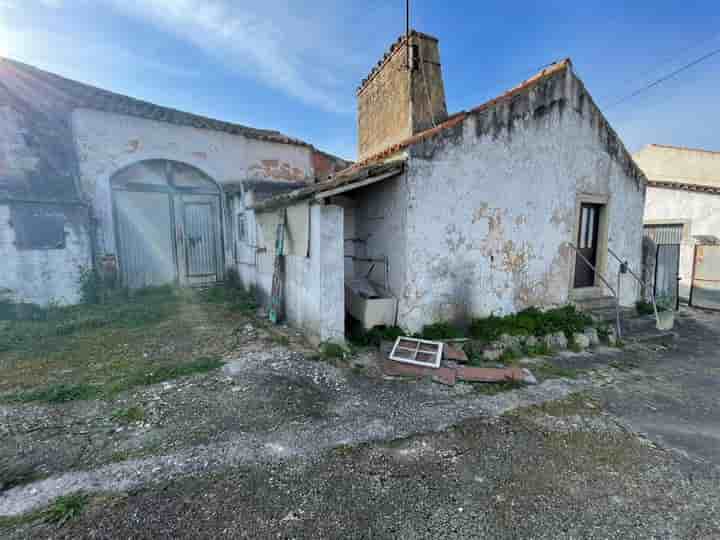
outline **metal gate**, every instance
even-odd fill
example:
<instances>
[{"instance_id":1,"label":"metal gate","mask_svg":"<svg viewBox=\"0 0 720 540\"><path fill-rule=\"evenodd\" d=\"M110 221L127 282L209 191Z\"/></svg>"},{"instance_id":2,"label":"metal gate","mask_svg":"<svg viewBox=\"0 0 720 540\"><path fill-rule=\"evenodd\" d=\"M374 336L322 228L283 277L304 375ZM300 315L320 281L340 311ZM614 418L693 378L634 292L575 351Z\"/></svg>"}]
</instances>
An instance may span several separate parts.
<instances>
[{"instance_id":1,"label":"metal gate","mask_svg":"<svg viewBox=\"0 0 720 540\"><path fill-rule=\"evenodd\" d=\"M697 307L720 310L720 245L697 245L695 251L693 277L690 301L691 305Z\"/></svg>"},{"instance_id":2,"label":"metal gate","mask_svg":"<svg viewBox=\"0 0 720 540\"><path fill-rule=\"evenodd\" d=\"M216 228L218 221L215 205L210 201L204 202L184 202L184 220L186 251L186 271L188 279L195 283L216 280L218 271L217 236Z\"/></svg>"},{"instance_id":3,"label":"metal gate","mask_svg":"<svg viewBox=\"0 0 720 540\"><path fill-rule=\"evenodd\" d=\"M679 276L680 248L682 240L683 224L658 224L656 225L645 225L644 230L644 236L652 240L656 247L655 256L654 292L655 298L664 300L667 304L677 307L679 300Z\"/></svg>"},{"instance_id":4,"label":"metal gate","mask_svg":"<svg viewBox=\"0 0 720 540\"><path fill-rule=\"evenodd\" d=\"M115 191L115 212L117 228L121 275L122 282L129 288L138 288L163 285L173 283L177 280L176 254L172 232L172 223L170 201L168 194L125 191Z\"/></svg>"},{"instance_id":5,"label":"metal gate","mask_svg":"<svg viewBox=\"0 0 720 540\"><path fill-rule=\"evenodd\" d=\"M222 276L223 258L220 190L214 182L201 171L186 164L165 160L148 160L136 163L116 173L112 180L115 229L122 285L133 289L174 283L185 285L203 284L220 280Z\"/></svg>"}]
</instances>

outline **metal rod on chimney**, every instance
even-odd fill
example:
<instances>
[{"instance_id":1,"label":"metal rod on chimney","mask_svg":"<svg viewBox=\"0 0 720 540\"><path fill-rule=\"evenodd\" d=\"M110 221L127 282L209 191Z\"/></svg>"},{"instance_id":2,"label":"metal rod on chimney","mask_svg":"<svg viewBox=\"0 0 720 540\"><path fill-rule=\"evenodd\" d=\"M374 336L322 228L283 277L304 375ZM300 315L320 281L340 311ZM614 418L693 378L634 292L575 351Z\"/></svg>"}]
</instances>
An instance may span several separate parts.
<instances>
[{"instance_id":1,"label":"metal rod on chimney","mask_svg":"<svg viewBox=\"0 0 720 540\"><path fill-rule=\"evenodd\" d=\"M406 0L406 65L409 72L411 69L410 43L410 0Z\"/></svg>"}]
</instances>

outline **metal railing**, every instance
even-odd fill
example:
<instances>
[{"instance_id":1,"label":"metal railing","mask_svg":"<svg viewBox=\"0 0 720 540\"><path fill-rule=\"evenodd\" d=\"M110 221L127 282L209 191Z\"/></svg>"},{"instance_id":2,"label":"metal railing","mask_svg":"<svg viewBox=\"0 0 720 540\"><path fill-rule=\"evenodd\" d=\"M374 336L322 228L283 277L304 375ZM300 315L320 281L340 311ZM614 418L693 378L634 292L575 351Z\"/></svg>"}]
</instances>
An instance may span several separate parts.
<instances>
[{"instance_id":1,"label":"metal railing","mask_svg":"<svg viewBox=\"0 0 720 540\"><path fill-rule=\"evenodd\" d=\"M588 267L592 269L595 274L605 285L611 292L615 298L616 318L616 330L618 339L622 339L622 330L620 320L619 286L617 292L605 277L580 251L578 247L571 242L566 243L572 248L584 263L588 265Z\"/></svg>"},{"instance_id":2,"label":"metal railing","mask_svg":"<svg viewBox=\"0 0 720 540\"><path fill-rule=\"evenodd\" d=\"M623 268L640 284L642 288L649 291L657 324L659 325L659 319L655 296L654 291L654 287L651 287L644 281L632 271L627 261L623 261L612 249L608 247L608 252L621 264L621 268ZM620 276L620 273L617 275Z\"/></svg>"}]
</instances>

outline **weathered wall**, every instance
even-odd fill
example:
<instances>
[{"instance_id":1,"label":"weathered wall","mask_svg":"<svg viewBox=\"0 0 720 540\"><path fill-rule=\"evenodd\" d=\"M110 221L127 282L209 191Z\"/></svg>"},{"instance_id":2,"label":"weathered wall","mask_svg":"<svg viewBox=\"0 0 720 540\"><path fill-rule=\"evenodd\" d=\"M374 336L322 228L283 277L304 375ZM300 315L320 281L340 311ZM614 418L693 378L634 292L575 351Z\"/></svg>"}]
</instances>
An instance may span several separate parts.
<instances>
[{"instance_id":1,"label":"weathered wall","mask_svg":"<svg viewBox=\"0 0 720 540\"><path fill-rule=\"evenodd\" d=\"M310 179L313 174L311 155L312 150L308 147L258 140L232 134L86 109L78 109L73 112L72 123L79 160L81 186L85 197L91 202L98 226L99 254L116 253L112 213L110 181L114 173L129 164L148 159L168 159L187 163L200 169L220 184L247 179L268 179L282 181ZM232 244L225 241L226 261L232 261Z\"/></svg>"},{"instance_id":2,"label":"weathered wall","mask_svg":"<svg viewBox=\"0 0 720 540\"><path fill-rule=\"evenodd\" d=\"M312 205L310 209L310 236L309 257L291 256L284 256L284 301L285 313L288 323L302 329L309 338L319 343L325 341L342 342L344 338L344 296L343 209L336 206ZM260 299L267 302L271 294L273 267L273 259L268 252L259 258L254 274L255 281L249 281L245 284L257 287ZM252 271L246 270L245 275L252 279Z\"/></svg>"},{"instance_id":3,"label":"weathered wall","mask_svg":"<svg viewBox=\"0 0 720 540\"><path fill-rule=\"evenodd\" d=\"M681 278L680 285L680 297L685 300L689 299L692 278L693 262L695 242L693 235L712 235L720 237L720 195L662 188L648 187L644 218L646 222L663 222L676 223L680 221L684 222L688 228L681 245L679 274Z\"/></svg>"},{"instance_id":4,"label":"weathered wall","mask_svg":"<svg viewBox=\"0 0 720 540\"><path fill-rule=\"evenodd\" d=\"M575 241L577 200L583 193L607 198L608 245L638 271L641 263L642 218L645 188L628 156L573 74L563 72L515 99L472 113L461 124L410 148L410 159L405 187L407 202L405 257L408 265L399 308L399 323L414 331L436 320L465 320L470 317L513 312L532 305L551 306L565 303L570 299L572 266L576 257L565 242ZM633 303L639 291L629 280L623 280L623 304ZM606 258L604 273L616 280L618 264Z\"/></svg>"},{"instance_id":5,"label":"weathered wall","mask_svg":"<svg viewBox=\"0 0 720 540\"><path fill-rule=\"evenodd\" d=\"M0 283L0 297L16 302L25 302L46 305L51 301L63 304L76 303L80 300L78 282L78 266L91 266L91 243L86 209L81 206L64 206L66 219L65 226L66 241L64 249L17 249L15 244L16 234L11 222L11 210L9 205L0 203Z\"/></svg>"},{"instance_id":6,"label":"weathered wall","mask_svg":"<svg viewBox=\"0 0 720 540\"><path fill-rule=\"evenodd\" d=\"M411 54L412 71L408 71L406 39L402 38L394 44L364 81L358 91L358 151L360 160L403 140L418 131L432 126L433 121L439 122L447 118L447 112L437 38L414 32L410 39L411 46L417 46L418 54Z\"/></svg>"},{"instance_id":7,"label":"weathered wall","mask_svg":"<svg viewBox=\"0 0 720 540\"><path fill-rule=\"evenodd\" d=\"M677 182L720 187L720 152L679 148L660 145L649 145L632 155L649 180L654 181Z\"/></svg>"},{"instance_id":8,"label":"weathered wall","mask_svg":"<svg viewBox=\"0 0 720 540\"><path fill-rule=\"evenodd\" d=\"M362 241L355 243L355 255L364 258L377 258L388 257L389 288L391 293L399 299L404 293L406 281L406 228L409 203L407 195L405 174L365 187L353 193L353 197L356 202L354 209L355 237ZM377 263L370 277L372 281L382 285L384 281L384 267ZM355 262L354 276L366 276L371 263L363 262Z\"/></svg>"}]
</instances>

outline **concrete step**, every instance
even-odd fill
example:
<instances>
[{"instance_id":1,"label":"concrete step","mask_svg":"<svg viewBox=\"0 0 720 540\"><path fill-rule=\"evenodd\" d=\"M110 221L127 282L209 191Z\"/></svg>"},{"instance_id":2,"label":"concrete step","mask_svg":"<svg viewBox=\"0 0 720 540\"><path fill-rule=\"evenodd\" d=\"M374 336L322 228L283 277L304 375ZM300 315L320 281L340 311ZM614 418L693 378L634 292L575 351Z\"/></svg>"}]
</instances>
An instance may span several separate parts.
<instances>
[{"instance_id":1,"label":"concrete step","mask_svg":"<svg viewBox=\"0 0 720 540\"><path fill-rule=\"evenodd\" d=\"M603 297L598 297L583 299L578 299L573 302L576 308L581 311L592 312L598 310L615 310L615 298L612 296L605 296Z\"/></svg>"}]
</instances>

